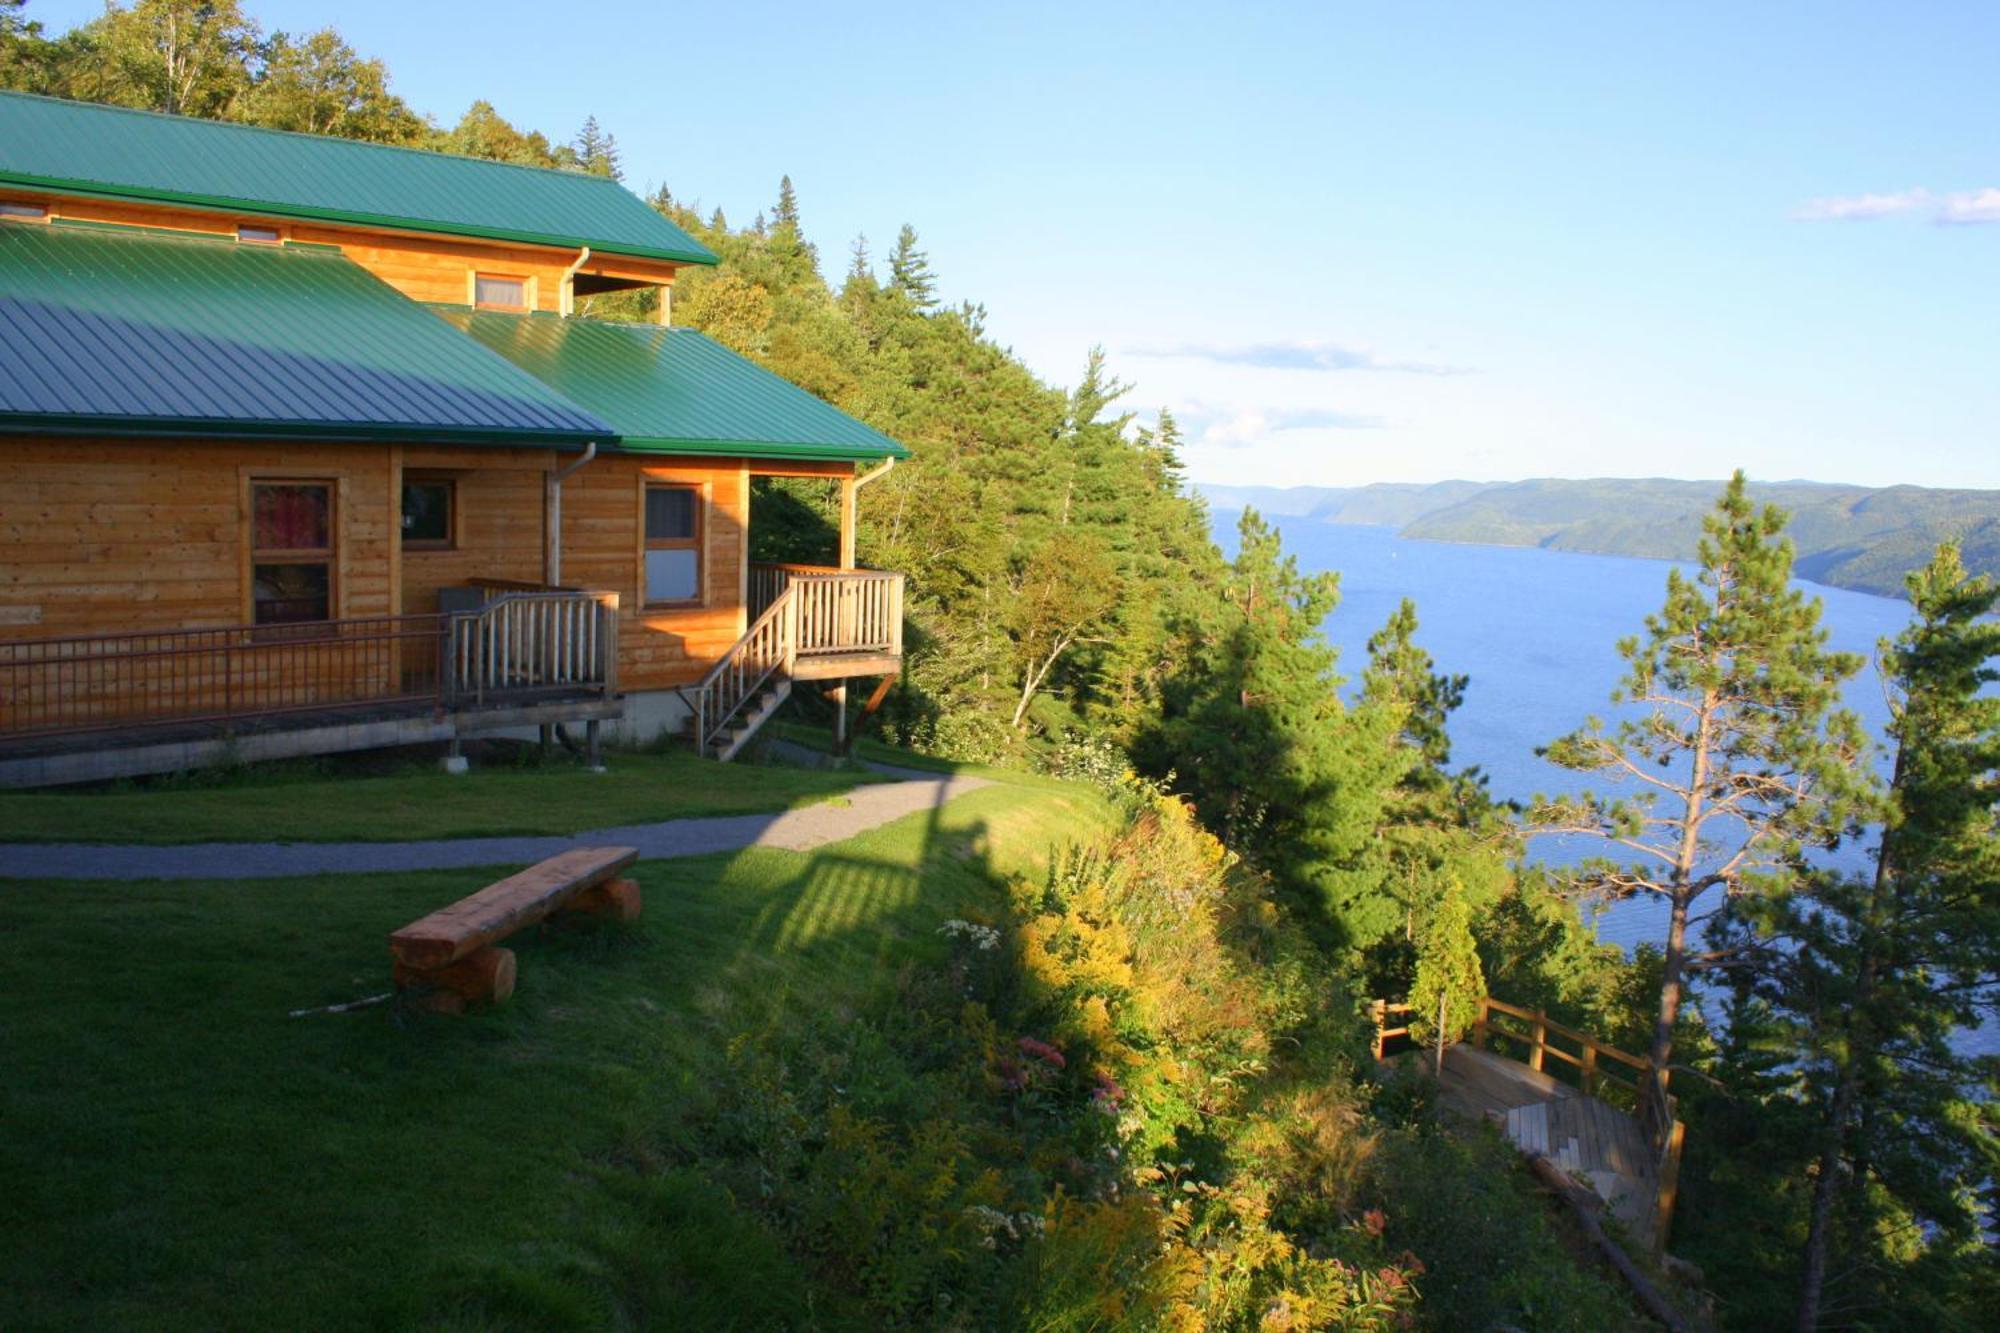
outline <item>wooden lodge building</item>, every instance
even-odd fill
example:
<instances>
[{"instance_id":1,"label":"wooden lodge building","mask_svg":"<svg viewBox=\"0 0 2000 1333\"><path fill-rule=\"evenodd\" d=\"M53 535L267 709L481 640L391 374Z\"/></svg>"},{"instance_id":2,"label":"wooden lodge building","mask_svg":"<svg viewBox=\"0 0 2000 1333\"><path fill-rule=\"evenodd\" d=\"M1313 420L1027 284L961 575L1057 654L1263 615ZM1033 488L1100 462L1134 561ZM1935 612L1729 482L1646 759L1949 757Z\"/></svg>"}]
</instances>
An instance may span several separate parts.
<instances>
[{"instance_id":1,"label":"wooden lodge building","mask_svg":"<svg viewBox=\"0 0 2000 1333\"><path fill-rule=\"evenodd\" d=\"M687 730L704 752L727 759L798 680L893 676L901 658L902 576L853 569L856 491L905 453L896 443L670 318L675 275L716 256L617 183L604 178L21 95L0 96L0 787L74 781L247 759L439 740L517 727L613 726L634 739ZM760 474L835 478L843 499L839 566L753 566L749 561L750 481ZM660 291L658 324L618 324L577 317L578 298L645 287Z\"/></svg>"}]
</instances>

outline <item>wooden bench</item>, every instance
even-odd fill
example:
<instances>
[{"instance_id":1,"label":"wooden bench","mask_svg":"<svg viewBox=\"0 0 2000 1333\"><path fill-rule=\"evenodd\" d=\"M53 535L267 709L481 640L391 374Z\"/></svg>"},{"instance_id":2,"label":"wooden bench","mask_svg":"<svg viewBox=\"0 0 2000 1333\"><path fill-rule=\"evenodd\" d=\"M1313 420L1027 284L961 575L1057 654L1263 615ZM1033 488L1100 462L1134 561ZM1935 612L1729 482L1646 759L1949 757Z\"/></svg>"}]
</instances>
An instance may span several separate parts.
<instances>
[{"instance_id":1,"label":"wooden bench","mask_svg":"<svg viewBox=\"0 0 2000 1333\"><path fill-rule=\"evenodd\" d=\"M493 943L554 913L581 912L623 921L635 920L641 909L640 885L621 874L638 859L638 850L630 847L598 847L562 852L407 925L389 936L396 988L424 1007L457 1014L474 1002L502 1002L512 994L517 971L514 953Z\"/></svg>"}]
</instances>

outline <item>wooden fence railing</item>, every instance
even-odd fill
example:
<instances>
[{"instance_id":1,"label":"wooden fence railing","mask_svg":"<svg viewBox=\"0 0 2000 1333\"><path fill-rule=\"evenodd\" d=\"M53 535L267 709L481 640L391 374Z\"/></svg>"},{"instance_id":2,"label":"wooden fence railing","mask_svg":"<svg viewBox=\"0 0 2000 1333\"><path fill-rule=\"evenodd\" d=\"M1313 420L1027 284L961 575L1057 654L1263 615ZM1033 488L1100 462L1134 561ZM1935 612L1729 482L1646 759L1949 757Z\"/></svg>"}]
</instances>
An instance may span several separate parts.
<instances>
[{"instance_id":1,"label":"wooden fence railing","mask_svg":"<svg viewBox=\"0 0 2000 1333\"><path fill-rule=\"evenodd\" d=\"M797 651L801 656L864 652L902 654L904 574L872 570L842 570L827 566L759 562L750 565L747 610L754 622L789 589L801 601Z\"/></svg>"},{"instance_id":2,"label":"wooden fence railing","mask_svg":"<svg viewBox=\"0 0 2000 1333\"><path fill-rule=\"evenodd\" d=\"M769 681L787 678L797 653L799 603L788 588L757 617L745 634L695 687L694 695L694 720L697 751L705 755L720 742L729 726Z\"/></svg>"},{"instance_id":3,"label":"wooden fence railing","mask_svg":"<svg viewBox=\"0 0 2000 1333\"><path fill-rule=\"evenodd\" d=\"M1578 1090L1632 1113L1653 1144L1656 1185L1654 1215L1656 1244L1664 1244L1675 1204L1686 1127L1677 1117L1677 1099L1669 1095L1662 1114L1650 1116L1644 1112L1651 1099L1653 1065L1646 1058L1623 1051L1549 1017L1546 1013L1517 1006L1483 995L1469 1041L1476 1047L1493 1046L1496 1040L1519 1047L1520 1056L1496 1048L1496 1053L1515 1058L1535 1071L1553 1074L1547 1065L1551 1059L1576 1070ZM1370 1007L1374 1025L1373 1052L1377 1061L1384 1059L1387 1042L1398 1038L1413 1039L1410 1029L1415 1010L1410 1004L1375 1000ZM1399 1018L1402 1026L1389 1026Z\"/></svg>"},{"instance_id":4,"label":"wooden fence railing","mask_svg":"<svg viewBox=\"0 0 2000 1333\"><path fill-rule=\"evenodd\" d=\"M451 614L442 696L446 705L481 705L496 697L551 690L581 690L608 695L616 692L618 612L619 600L617 593L553 590L501 592L476 610Z\"/></svg>"},{"instance_id":5,"label":"wooden fence railing","mask_svg":"<svg viewBox=\"0 0 2000 1333\"><path fill-rule=\"evenodd\" d=\"M441 707L476 706L551 688L609 694L616 690L617 595L585 592L509 592L473 611L244 627L220 627L115 635L0 641L0 738L48 737L195 722L230 722L313 711L433 703Z\"/></svg>"}]
</instances>

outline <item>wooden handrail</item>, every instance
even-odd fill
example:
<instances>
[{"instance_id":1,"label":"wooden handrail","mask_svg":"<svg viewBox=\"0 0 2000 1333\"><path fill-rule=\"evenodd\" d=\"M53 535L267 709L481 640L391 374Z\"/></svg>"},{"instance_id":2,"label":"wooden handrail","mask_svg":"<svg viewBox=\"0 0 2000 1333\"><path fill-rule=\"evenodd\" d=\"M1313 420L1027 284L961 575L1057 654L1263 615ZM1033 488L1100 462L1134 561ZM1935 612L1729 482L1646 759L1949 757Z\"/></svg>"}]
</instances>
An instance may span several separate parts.
<instances>
[{"instance_id":1,"label":"wooden handrail","mask_svg":"<svg viewBox=\"0 0 2000 1333\"><path fill-rule=\"evenodd\" d=\"M1476 1049L1496 1034L1529 1047L1524 1063L1531 1069L1544 1072L1546 1059L1551 1056L1580 1070L1580 1091L1592 1097L1607 1083L1631 1092L1643 1110L1652 1084L1650 1060L1616 1048L1544 1014L1482 995L1470 1040ZM1656 1251L1663 1247L1674 1210L1686 1126L1677 1119L1677 1099L1668 1096L1661 1131L1652 1137L1656 1154L1653 1240ZM1374 1000L1370 1006L1374 1027L1373 1049L1376 1060L1383 1060L1386 1041L1411 1035L1409 1023L1396 1029L1388 1026L1390 1016L1416 1012L1411 1004ZM1613 1074L1598 1067L1604 1057L1638 1071L1632 1079ZM1530 1024L1531 1031L1521 1032L1492 1021L1495 1014ZM1579 1045L1575 1054L1549 1043L1552 1035ZM1642 1129L1651 1134L1645 1114L1636 1116Z\"/></svg>"}]
</instances>

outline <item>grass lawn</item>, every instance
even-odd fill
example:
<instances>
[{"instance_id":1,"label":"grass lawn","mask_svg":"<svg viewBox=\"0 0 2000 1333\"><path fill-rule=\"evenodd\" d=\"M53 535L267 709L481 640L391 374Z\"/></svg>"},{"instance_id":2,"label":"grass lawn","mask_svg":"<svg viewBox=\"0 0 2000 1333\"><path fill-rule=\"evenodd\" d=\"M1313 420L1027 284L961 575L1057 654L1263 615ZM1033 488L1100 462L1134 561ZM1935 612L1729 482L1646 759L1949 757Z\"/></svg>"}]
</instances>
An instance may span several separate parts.
<instances>
[{"instance_id":1,"label":"grass lawn","mask_svg":"<svg viewBox=\"0 0 2000 1333\"><path fill-rule=\"evenodd\" d=\"M163 844L214 841L377 841L575 833L583 830L677 818L776 811L838 797L859 783L878 780L866 772L824 772L775 766L720 765L682 750L659 753L609 753L606 774L594 774L562 759L538 766L479 767L455 777L426 764L375 776L334 775L314 766L261 767L217 778L201 775L172 781L89 790L0 794L0 840Z\"/></svg>"},{"instance_id":2,"label":"grass lawn","mask_svg":"<svg viewBox=\"0 0 2000 1333\"><path fill-rule=\"evenodd\" d=\"M493 879L479 871L198 885L0 882L0 928L9 962L0 997L0 1282L7 1329L852 1327L852 1315L805 1301L802 1277L769 1231L704 1171L688 1136L731 1078L733 1037L840 1016L894 994L897 970L941 961L940 920L994 906L1005 874L1037 874L1053 846L1103 825L1106 807L1086 788L995 785L808 856L772 850L639 865L646 913L633 927L574 925L515 935L520 985L511 1003L460 1019L400 1014L391 1006L293 1019L286 1012L386 990L388 931ZM404 779L407 806L483 789L536 828L565 828L608 807L530 797L550 776ZM276 793L247 821L299 829L363 810L305 784ZM733 770L707 765L698 797L669 791L615 815L713 807ZM197 807L241 831L248 790ZM673 760L623 760L624 773L680 774ZM603 803L625 782L576 776ZM149 810L146 797L68 797ZM441 816L401 809L398 828ZM809 776L756 771L759 783ZM852 1096L870 1095L858 1068Z\"/></svg>"}]
</instances>

